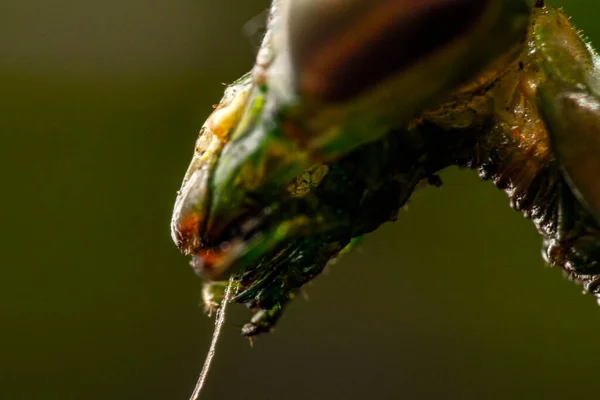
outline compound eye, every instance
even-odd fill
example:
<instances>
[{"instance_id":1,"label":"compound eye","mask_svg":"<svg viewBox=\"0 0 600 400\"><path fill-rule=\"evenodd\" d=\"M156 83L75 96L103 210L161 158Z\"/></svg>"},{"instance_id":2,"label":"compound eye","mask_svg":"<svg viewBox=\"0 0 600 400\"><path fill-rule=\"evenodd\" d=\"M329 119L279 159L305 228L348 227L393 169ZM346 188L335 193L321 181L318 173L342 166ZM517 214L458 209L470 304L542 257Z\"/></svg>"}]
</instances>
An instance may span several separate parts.
<instances>
[{"instance_id":1,"label":"compound eye","mask_svg":"<svg viewBox=\"0 0 600 400\"><path fill-rule=\"evenodd\" d=\"M294 78L299 94L317 100L333 102L345 101L385 79L399 72L452 41L470 28L493 0L287 0L284 19Z\"/></svg>"}]
</instances>

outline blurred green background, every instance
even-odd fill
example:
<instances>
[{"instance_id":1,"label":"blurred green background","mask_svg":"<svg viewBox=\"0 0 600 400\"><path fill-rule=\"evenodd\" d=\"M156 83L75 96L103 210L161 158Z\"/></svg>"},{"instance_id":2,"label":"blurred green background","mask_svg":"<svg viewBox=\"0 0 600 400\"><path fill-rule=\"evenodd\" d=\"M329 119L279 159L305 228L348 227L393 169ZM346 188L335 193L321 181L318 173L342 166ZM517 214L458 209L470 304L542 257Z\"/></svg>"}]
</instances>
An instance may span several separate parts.
<instances>
[{"instance_id":1,"label":"blurred green background","mask_svg":"<svg viewBox=\"0 0 600 400\"><path fill-rule=\"evenodd\" d=\"M0 400L61 399L187 399L196 379L214 326L199 307L201 283L170 240L169 221L175 194L191 156L196 133L222 93L222 82L232 81L252 66L256 43L241 32L245 23L268 6L268 0L168 0L77 1L3 0L0 4L0 171L2 190L0 218L2 230L0 297ZM420 191L397 223L386 225L308 287L309 301L297 299L273 334L256 339L254 349L237 333L249 315L241 305L232 308L203 399L415 399L596 398L600 388L600 307L557 271L545 268L540 256L541 241L531 223L510 209L505 195L469 171L450 170L443 174L444 187ZM594 42L600 44L600 3L596 0L563 1L574 21Z\"/></svg>"}]
</instances>

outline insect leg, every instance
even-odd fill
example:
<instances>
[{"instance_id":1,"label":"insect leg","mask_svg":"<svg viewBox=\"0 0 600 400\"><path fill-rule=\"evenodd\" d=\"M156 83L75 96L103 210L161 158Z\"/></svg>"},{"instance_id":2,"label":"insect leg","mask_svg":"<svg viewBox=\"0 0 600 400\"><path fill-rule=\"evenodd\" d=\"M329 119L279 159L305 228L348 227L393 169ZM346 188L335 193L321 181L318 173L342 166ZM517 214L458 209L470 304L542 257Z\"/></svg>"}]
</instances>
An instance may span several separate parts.
<instances>
[{"instance_id":1,"label":"insect leg","mask_svg":"<svg viewBox=\"0 0 600 400\"><path fill-rule=\"evenodd\" d=\"M547 123L550 139L554 152L557 157L564 176L576 197L600 222L600 100L593 95L582 90L574 90L555 85L548 85L538 91L542 104L542 111Z\"/></svg>"},{"instance_id":2,"label":"insect leg","mask_svg":"<svg viewBox=\"0 0 600 400\"><path fill-rule=\"evenodd\" d=\"M563 175L579 201L600 221L600 104L598 78L600 62L593 49L583 41L576 30L572 28L566 15L555 9L543 9L536 20L534 36L541 71L545 76L545 81L538 89L537 95L540 111L545 121L553 151L557 158Z\"/></svg>"},{"instance_id":3,"label":"insect leg","mask_svg":"<svg viewBox=\"0 0 600 400\"><path fill-rule=\"evenodd\" d=\"M268 310L262 309L256 312L251 319L251 321L245 324L242 328L242 335L249 337L255 336L255 335L271 331L283 313L285 304L278 303L275 306Z\"/></svg>"},{"instance_id":4,"label":"insect leg","mask_svg":"<svg viewBox=\"0 0 600 400\"><path fill-rule=\"evenodd\" d=\"M558 233L556 238L545 242L545 255L547 260L563 265L566 270L574 272L577 278L584 281L589 291L595 292L594 285L589 285L589 280L580 275L600 274L600 187L600 102L595 96L583 90L571 89L559 84L550 83L538 90L541 108L548 130L550 141L564 179L558 205Z\"/></svg>"},{"instance_id":5,"label":"insect leg","mask_svg":"<svg viewBox=\"0 0 600 400\"><path fill-rule=\"evenodd\" d=\"M582 281L586 284L593 278L589 275L600 274L600 227L593 217L575 196L568 184L563 180L557 184L558 194L556 208L556 226L553 234L545 238L543 256L549 264L561 266L566 272L574 278Z\"/></svg>"},{"instance_id":6,"label":"insect leg","mask_svg":"<svg viewBox=\"0 0 600 400\"><path fill-rule=\"evenodd\" d=\"M597 294L600 265L600 99L597 94L598 58L592 49L582 41L577 32L570 25L566 16L556 9L545 9L539 14L534 31L534 35L540 68L546 79L537 90L538 107L545 122L552 150L564 180L560 187L558 202L557 234L554 238L545 240L545 257L552 264L561 265L570 276L583 282L587 290Z\"/></svg>"}]
</instances>

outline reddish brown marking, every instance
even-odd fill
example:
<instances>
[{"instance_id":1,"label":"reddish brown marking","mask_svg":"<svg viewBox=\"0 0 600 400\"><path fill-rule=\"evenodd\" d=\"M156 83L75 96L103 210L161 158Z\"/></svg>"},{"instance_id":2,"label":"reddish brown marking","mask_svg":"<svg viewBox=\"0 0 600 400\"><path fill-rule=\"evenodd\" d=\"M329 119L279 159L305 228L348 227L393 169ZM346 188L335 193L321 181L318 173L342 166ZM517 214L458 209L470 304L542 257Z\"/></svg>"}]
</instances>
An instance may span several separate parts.
<instances>
[{"instance_id":1,"label":"reddish brown marking","mask_svg":"<svg viewBox=\"0 0 600 400\"><path fill-rule=\"evenodd\" d=\"M192 258L191 265L195 272L202 277L209 279L215 279L223 270L221 265L222 261L226 254L226 251L216 251L212 249L199 250Z\"/></svg>"},{"instance_id":2,"label":"reddish brown marking","mask_svg":"<svg viewBox=\"0 0 600 400\"><path fill-rule=\"evenodd\" d=\"M217 263L222 259L224 255L223 252L215 251L211 249L207 249L209 250L203 250L199 251L196 255L197 257L201 257L205 264L205 266L210 266Z\"/></svg>"},{"instance_id":3,"label":"reddish brown marking","mask_svg":"<svg viewBox=\"0 0 600 400\"><path fill-rule=\"evenodd\" d=\"M199 228L201 221L201 216L195 213L191 213L180 219L180 220L176 226L175 230L177 237L177 244L179 248L187 253L188 253L194 250L189 247L193 246L194 242L197 242L199 238L198 237Z\"/></svg>"}]
</instances>

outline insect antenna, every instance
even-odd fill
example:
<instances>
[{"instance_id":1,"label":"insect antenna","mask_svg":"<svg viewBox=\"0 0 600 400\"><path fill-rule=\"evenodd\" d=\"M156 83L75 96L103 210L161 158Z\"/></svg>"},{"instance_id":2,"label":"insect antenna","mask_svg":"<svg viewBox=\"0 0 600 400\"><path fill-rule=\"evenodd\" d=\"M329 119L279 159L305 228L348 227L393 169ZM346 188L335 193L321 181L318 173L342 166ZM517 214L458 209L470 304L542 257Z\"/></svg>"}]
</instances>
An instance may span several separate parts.
<instances>
[{"instance_id":1,"label":"insect antenna","mask_svg":"<svg viewBox=\"0 0 600 400\"><path fill-rule=\"evenodd\" d=\"M216 346L220 337L221 331L225 321L226 307L229 301L234 280L234 276L232 275L226 288L221 304L216 313L215 322L215 326L210 346L203 365L201 372L199 376L193 392L192 393L189 400L198 400L213 360L216 350Z\"/></svg>"},{"instance_id":2,"label":"insect antenna","mask_svg":"<svg viewBox=\"0 0 600 400\"><path fill-rule=\"evenodd\" d=\"M260 13L253 17L245 23L242 29L243 34L250 42L256 49L259 49L267 30L268 19L270 10L266 9Z\"/></svg>"}]
</instances>

